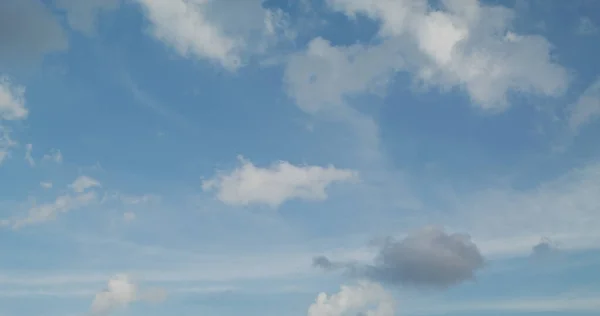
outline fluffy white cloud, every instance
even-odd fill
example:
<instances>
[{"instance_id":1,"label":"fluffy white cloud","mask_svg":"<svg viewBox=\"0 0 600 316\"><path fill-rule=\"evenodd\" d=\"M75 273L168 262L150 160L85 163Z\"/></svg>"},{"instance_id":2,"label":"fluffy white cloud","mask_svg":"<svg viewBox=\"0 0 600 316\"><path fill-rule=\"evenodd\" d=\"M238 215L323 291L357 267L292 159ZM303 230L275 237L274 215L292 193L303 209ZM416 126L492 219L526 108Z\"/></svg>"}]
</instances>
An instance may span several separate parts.
<instances>
[{"instance_id":1,"label":"fluffy white cloud","mask_svg":"<svg viewBox=\"0 0 600 316\"><path fill-rule=\"evenodd\" d=\"M96 294L91 306L91 313L96 316L107 315L116 310L125 307L134 302L142 300L147 301L156 302L164 300L166 294L164 290L160 289L150 289L144 293L140 293L138 286L134 283L128 275L122 274L117 274L108 281L107 289Z\"/></svg>"},{"instance_id":2,"label":"fluffy white cloud","mask_svg":"<svg viewBox=\"0 0 600 316\"><path fill-rule=\"evenodd\" d=\"M81 176L80 176L71 184L69 186L72 190L78 193L81 193L90 188L96 187L100 187L101 185L98 181L88 176L83 175Z\"/></svg>"},{"instance_id":3,"label":"fluffy white cloud","mask_svg":"<svg viewBox=\"0 0 600 316\"><path fill-rule=\"evenodd\" d=\"M591 121L600 117L600 77L586 89L571 108L568 121L569 126L572 132L577 133L579 129L591 122Z\"/></svg>"},{"instance_id":4,"label":"fluffy white cloud","mask_svg":"<svg viewBox=\"0 0 600 316\"><path fill-rule=\"evenodd\" d=\"M379 316L394 316L395 304L393 297L384 290L382 286L376 283L366 282L360 282L354 286L342 286L339 292L329 296L325 293L320 293L315 302L309 307L308 316L335 316L356 315Z\"/></svg>"},{"instance_id":5,"label":"fluffy white cloud","mask_svg":"<svg viewBox=\"0 0 600 316\"><path fill-rule=\"evenodd\" d=\"M63 9L67 12L67 21L72 28L87 35L92 35L96 28L98 16L102 11L108 11L113 10L119 7L121 0L88 0L84 1L76 0L55 0L55 4L58 8Z\"/></svg>"},{"instance_id":6,"label":"fluffy white cloud","mask_svg":"<svg viewBox=\"0 0 600 316\"><path fill-rule=\"evenodd\" d=\"M172 47L183 56L214 61L229 70L234 70L241 66L245 53L261 53L281 36L290 36L287 27L285 14L280 11L267 10L262 7L262 1L256 0L215 1L211 0L136 0L142 7L151 25L151 30L154 37Z\"/></svg>"},{"instance_id":7,"label":"fluffy white cloud","mask_svg":"<svg viewBox=\"0 0 600 316\"><path fill-rule=\"evenodd\" d=\"M358 176L356 172L344 169L337 169L332 166L325 167L315 166L295 166L287 162L282 161L265 168L258 167L242 157L238 157L242 165L228 173L220 173L211 179L203 181L202 187L204 191L216 190L217 198L224 203L231 205L265 204L275 208L290 199L323 200L327 198L326 188L332 183L337 182L356 180Z\"/></svg>"},{"instance_id":8,"label":"fluffy white cloud","mask_svg":"<svg viewBox=\"0 0 600 316\"><path fill-rule=\"evenodd\" d=\"M498 111L508 107L507 99L511 93L524 92L547 96L557 96L564 92L568 84L568 75L565 69L553 61L550 44L545 38L535 35L519 35L511 31L514 12L508 8L482 5L477 1L442 0L442 9L432 9L426 0L327 0L330 7L352 18L360 14L380 22L381 26L379 33L380 43L365 47L356 45L345 48L333 48L319 39L309 45L306 55L299 59L292 59L288 67L287 76L291 93L303 108L314 111L315 104L329 103L336 104L344 95L371 90L372 85L388 81L392 73L400 69L412 73L416 81L428 86L435 85L445 89L460 88L466 91L474 104L484 109ZM316 63L305 71L298 70L298 64L309 64Z\"/></svg>"},{"instance_id":9,"label":"fluffy white cloud","mask_svg":"<svg viewBox=\"0 0 600 316\"><path fill-rule=\"evenodd\" d=\"M20 120L25 119L28 115L28 111L25 105L25 87L20 85L13 84L11 80L6 76L0 76L0 119L9 120Z\"/></svg>"}]
</instances>

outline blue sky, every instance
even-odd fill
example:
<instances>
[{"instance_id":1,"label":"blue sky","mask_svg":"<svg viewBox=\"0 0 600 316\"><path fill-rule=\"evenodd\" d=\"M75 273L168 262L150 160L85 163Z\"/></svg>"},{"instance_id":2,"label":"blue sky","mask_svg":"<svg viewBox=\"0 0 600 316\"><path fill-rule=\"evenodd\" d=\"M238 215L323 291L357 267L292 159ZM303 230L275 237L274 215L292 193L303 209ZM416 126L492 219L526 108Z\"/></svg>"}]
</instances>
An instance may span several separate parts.
<instances>
[{"instance_id":1,"label":"blue sky","mask_svg":"<svg viewBox=\"0 0 600 316\"><path fill-rule=\"evenodd\" d=\"M0 174L0 316L57 315L289 315L332 316L359 315L597 315L600 310L600 233L600 148L596 139L600 129L600 4L594 1L358 0L230 0L7 0L0 2Z\"/></svg>"}]
</instances>

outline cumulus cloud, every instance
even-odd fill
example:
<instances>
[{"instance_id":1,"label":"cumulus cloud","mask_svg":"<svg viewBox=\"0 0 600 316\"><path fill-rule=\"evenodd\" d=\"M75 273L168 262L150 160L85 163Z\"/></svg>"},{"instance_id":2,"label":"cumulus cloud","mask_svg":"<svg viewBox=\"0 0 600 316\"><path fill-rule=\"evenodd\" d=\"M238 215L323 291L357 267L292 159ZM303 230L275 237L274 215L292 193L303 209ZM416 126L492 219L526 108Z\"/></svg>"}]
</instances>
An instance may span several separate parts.
<instances>
[{"instance_id":1,"label":"cumulus cloud","mask_svg":"<svg viewBox=\"0 0 600 316\"><path fill-rule=\"evenodd\" d=\"M24 120L28 115L28 111L25 105L25 87L13 83L8 76L2 75L0 78L0 120Z\"/></svg>"},{"instance_id":2,"label":"cumulus cloud","mask_svg":"<svg viewBox=\"0 0 600 316\"><path fill-rule=\"evenodd\" d=\"M600 76L585 90L575 103L571 106L568 121L569 126L572 132L576 133L583 127L600 117Z\"/></svg>"},{"instance_id":3,"label":"cumulus cloud","mask_svg":"<svg viewBox=\"0 0 600 316\"><path fill-rule=\"evenodd\" d=\"M312 263L316 266L331 270L336 269L343 269L352 274L395 285L409 285L444 288L455 285L474 278L476 272L484 267L485 261L478 248L467 234L447 233L436 227L427 227L410 234L401 240L387 239L383 244L377 255L373 264L344 263L332 262L325 257L316 257Z\"/></svg>"},{"instance_id":4,"label":"cumulus cloud","mask_svg":"<svg viewBox=\"0 0 600 316\"><path fill-rule=\"evenodd\" d=\"M131 222L135 220L136 218L136 214L134 212L128 211L123 214L123 220L126 222Z\"/></svg>"},{"instance_id":5,"label":"cumulus cloud","mask_svg":"<svg viewBox=\"0 0 600 316\"><path fill-rule=\"evenodd\" d=\"M80 176L71 184L69 186L74 192L81 193L90 188L96 187L100 187L101 185L98 181L88 176L84 175Z\"/></svg>"},{"instance_id":6,"label":"cumulus cloud","mask_svg":"<svg viewBox=\"0 0 600 316\"><path fill-rule=\"evenodd\" d=\"M333 316L356 315L383 316L394 316L395 304L393 297L389 293L384 290L382 286L376 283L362 281L354 286L350 286L346 285L342 286L339 292L329 296L325 293L320 293L315 302L309 308L307 316Z\"/></svg>"},{"instance_id":7,"label":"cumulus cloud","mask_svg":"<svg viewBox=\"0 0 600 316\"><path fill-rule=\"evenodd\" d=\"M313 111L324 103L336 105L342 97L350 93L367 92L375 85L385 85L392 74L400 70L412 73L416 81L428 86L437 86L445 89L460 88L467 92L474 104L484 109L498 111L505 109L508 105L507 99L511 93L531 93L543 96L558 96L566 90L568 83L568 72L553 60L551 44L542 36L517 34L511 31L514 12L506 7L481 5L477 0L464 1L448 0L441 1L441 9L432 9L426 0L327 0L329 7L352 18L360 14L380 22L379 43L368 46L355 45L343 48L332 48L330 44L318 39L309 45L306 54L290 61L287 73L288 85L299 106ZM302 70L297 66L313 62L313 66ZM319 85L314 82L327 83Z\"/></svg>"},{"instance_id":8,"label":"cumulus cloud","mask_svg":"<svg viewBox=\"0 0 600 316\"><path fill-rule=\"evenodd\" d=\"M269 10L262 7L262 1L256 0L214 1L210 0L175 0L171 1L153 0L136 0L141 6L151 26L151 32L154 37L173 48L182 56L212 61L216 62L226 69L234 70L242 65L244 54L261 53L278 38L284 33L287 26L285 22L286 16L283 12Z\"/></svg>"},{"instance_id":9,"label":"cumulus cloud","mask_svg":"<svg viewBox=\"0 0 600 316\"><path fill-rule=\"evenodd\" d=\"M5 65L10 66L26 64L37 61L45 54L65 50L68 46L67 38L56 18L43 2L35 0L5 0L0 2L0 21L2 21L2 26L0 29L0 67Z\"/></svg>"},{"instance_id":10,"label":"cumulus cloud","mask_svg":"<svg viewBox=\"0 0 600 316\"><path fill-rule=\"evenodd\" d=\"M76 0L55 0L54 3L57 8L65 10L67 15L67 20L71 28L87 35L92 35L95 31L99 14L104 11L116 10L119 7L121 0L88 0L84 1Z\"/></svg>"},{"instance_id":11,"label":"cumulus cloud","mask_svg":"<svg viewBox=\"0 0 600 316\"><path fill-rule=\"evenodd\" d=\"M241 163L239 167L227 173L219 173L213 178L202 182L203 191L216 191L217 198L225 204L241 206L253 204L263 204L275 208L290 199L323 200L327 198L326 188L333 183L356 180L358 176L355 171L344 169L337 169L332 166L325 167L317 166L296 166L284 161L279 162L265 168L258 167L242 157L238 157Z\"/></svg>"},{"instance_id":12,"label":"cumulus cloud","mask_svg":"<svg viewBox=\"0 0 600 316\"><path fill-rule=\"evenodd\" d=\"M114 311L127 306L137 301L143 301L158 302L164 300L166 296L166 292L160 288L150 289L143 293L140 293L138 285L134 283L128 275L122 274L118 274L111 278L108 282L106 289L96 294L91 306L91 315L98 316L108 315Z\"/></svg>"}]
</instances>

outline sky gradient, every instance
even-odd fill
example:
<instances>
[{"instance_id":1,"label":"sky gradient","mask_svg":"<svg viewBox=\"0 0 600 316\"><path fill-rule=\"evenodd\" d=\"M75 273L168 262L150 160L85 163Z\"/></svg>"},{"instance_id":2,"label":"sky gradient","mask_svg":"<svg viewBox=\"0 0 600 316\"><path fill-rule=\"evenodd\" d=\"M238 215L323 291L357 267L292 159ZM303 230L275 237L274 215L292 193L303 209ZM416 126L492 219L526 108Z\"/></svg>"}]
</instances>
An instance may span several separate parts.
<instances>
[{"instance_id":1,"label":"sky gradient","mask_svg":"<svg viewBox=\"0 0 600 316\"><path fill-rule=\"evenodd\" d=\"M392 0L0 0L0 316L130 315L383 316L437 315L586 316L600 313L600 77L600 2L591 0L562 1Z\"/></svg>"}]
</instances>

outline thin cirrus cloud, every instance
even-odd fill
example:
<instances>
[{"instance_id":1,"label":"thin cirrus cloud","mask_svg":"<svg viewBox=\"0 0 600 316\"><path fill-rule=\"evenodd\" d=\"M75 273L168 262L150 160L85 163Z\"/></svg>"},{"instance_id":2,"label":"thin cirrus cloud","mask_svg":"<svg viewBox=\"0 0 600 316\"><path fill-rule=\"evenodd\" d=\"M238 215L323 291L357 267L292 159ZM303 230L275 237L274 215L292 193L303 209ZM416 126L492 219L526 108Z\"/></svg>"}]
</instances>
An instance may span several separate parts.
<instances>
[{"instance_id":1,"label":"thin cirrus cloud","mask_svg":"<svg viewBox=\"0 0 600 316\"><path fill-rule=\"evenodd\" d=\"M287 200L298 199L315 201L327 199L327 194L326 190L332 183L341 182L355 181L359 178L357 172L345 169L338 169L332 166L325 167L317 166L295 166L283 160L268 167L258 167L248 160L240 156L238 159L242 165L229 172L219 173L212 178L202 182L202 190L209 192L214 191L218 200L226 204L236 206L242 206L254 204L265 205L276 208Z\"/></svg>"}]
</instances>

